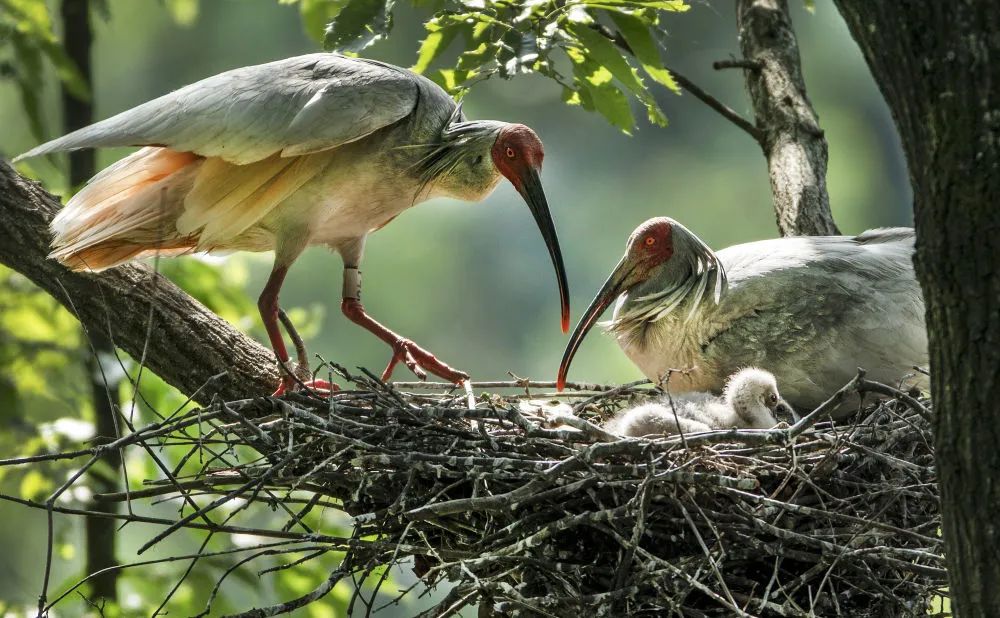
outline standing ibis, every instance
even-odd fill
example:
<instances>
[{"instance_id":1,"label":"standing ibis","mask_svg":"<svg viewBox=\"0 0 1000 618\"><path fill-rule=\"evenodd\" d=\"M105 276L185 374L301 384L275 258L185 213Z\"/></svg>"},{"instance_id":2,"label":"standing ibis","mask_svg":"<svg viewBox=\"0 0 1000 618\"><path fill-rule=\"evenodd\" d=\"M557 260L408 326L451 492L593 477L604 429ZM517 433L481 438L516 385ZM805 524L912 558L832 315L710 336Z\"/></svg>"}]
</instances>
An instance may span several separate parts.
<instances>
[{"instance_id":1,"label":"standing ibis","mask_svg":"<svg viewBox=\"0 0 1000 618\"><path fill-rule=\"evenodd\" d=\"M774 373L786 398L795 408L812 410L864 368L871 379L892 384L912 373L914 365L927 366L928 356L923 299L912 268L914 233L910 228L876 229L855 236L791 237L741 244L715 252L684 226L669 217L656 217L641 224L628 239L626 252L580 320L566 348L558 373L558 386L564 385L568 368L583 338L606 308L617 299L614 315L608 328L626 354L648 378L676 392L722 390L727 376L744 366L757 366ZM915 377L915 385L926 389L927 381L923 375Z\"/></svg>"},{"instance_id":2,"label":"standing ibis","mask_svg":"<svg viewBox=\"0 0 1000 618\"><path fill-rule=\"evenodd\" d=\"M776 425L775 413L791 414L790 408L781 398L774 375L766 371L751 367L737 372L728 379L722 397L700 392L679 395L663 401L649 403L620 412L606 424L606 428L609 432L624 436L669 435L721 429L742 428L769 429Z\"/></svg>"},{"instance_id":3,"label":"standing ibis","mask_svg":"<svg viewBox=\"0 0 1000 618\"><path fill-rule=\"evenodd\" d=\"M544 147L535 133L523 124L466 120L459 106L436 84L407 70L376 61L321 52L223 72L32 149L20 158L83 148L138 145L143 148L97 174L52 221L52 257L75 270L102 270L147 255L180 255L196 252L275 251L274 267L257 304L279 364L288 369L289 358L279 327L279 290L290 266L308 245L326 245L340 254L344 263L342 312L392 348L392 356L382 376L387 380L400 360L422 379L427 371L456 383L469 377L368 316L360 300L360 266L366 237L411 206L440 195L472 201L483 200L505 176L525 200L543 236L556 271L561 302L563 332L569 331L568 293L560 249L540 179ZM291 375L284 375L279 392L292 385Z\"/></svg>"}]
</instances>

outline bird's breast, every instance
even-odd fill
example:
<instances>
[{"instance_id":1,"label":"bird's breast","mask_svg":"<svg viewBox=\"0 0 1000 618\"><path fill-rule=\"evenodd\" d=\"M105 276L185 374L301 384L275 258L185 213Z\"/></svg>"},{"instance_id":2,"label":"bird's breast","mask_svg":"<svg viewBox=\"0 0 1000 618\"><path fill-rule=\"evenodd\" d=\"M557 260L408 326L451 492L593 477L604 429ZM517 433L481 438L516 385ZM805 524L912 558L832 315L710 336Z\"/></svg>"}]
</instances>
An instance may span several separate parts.
<instances>
[{"instance_id":1,"label":"bird's breast","mask_svg":"<svg viewBox=\"0 0 1000 618\"><path fill-rule=\"evenodd\" d=\"M302 216L309 216L312 243L335 245L342 240L361 237L382 226L419 201L420 184L403 170L394 169L384 161L365 159L352 160L348 157L337 157L342 163L332 164L320 175L301 189L288 212L300 211Z\"/></svg>"},{"instance_id":2,"label":"bird's breast","mask_svg":"<svg viewBox=\"0 0 1000 618\"><path fill-rule=\"evenodd\" d=\"M667 388L672 392L705 391L717 390L713 378L715 369L711 362L702 352L704 342L710 335L711 325L696 317L685 323L672 315L658 321L646 323L632 332L617 335L617 341L626 355L640 370L650 380Z\"/></svg>"}]
</instances>

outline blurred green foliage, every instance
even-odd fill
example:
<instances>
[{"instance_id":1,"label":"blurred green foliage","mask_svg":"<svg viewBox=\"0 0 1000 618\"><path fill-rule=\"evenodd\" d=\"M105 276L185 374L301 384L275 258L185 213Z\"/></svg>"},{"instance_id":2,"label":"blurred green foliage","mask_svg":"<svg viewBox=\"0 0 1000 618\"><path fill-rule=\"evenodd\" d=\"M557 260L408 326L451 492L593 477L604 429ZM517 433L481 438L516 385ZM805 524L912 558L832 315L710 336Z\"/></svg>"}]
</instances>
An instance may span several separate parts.
<instances>
[{"instance_id":1,"label":"blurred green foliage","mask_svg":"<svg viewBox=\"0 0 1000 618\"><path fill-rule=\"evenodd\" d=\"M43 64L47 60L55 69L56 75L76 97L88 100L91 94L77 67L66 54L53 29L53 20L49 8L43 0L0 0L0 75L15 82L22 100L22 107L29 121L34 137L40 140L45 136L40 110L39 95L42 90Z\"/></svg>"},{"instance_id":2,"label":"blurred green foliage","mask_svg":"<svg viewBox=\"0 0 1000 618\"><path fill-rule=\"evenodd\" d=\"M100 119L225 69L313 51L321 45L341 47L422 71L464 99L469 116L525 122L537 130L546 144L545 184L564 249L574 307L584 306L619 256L628 233L645 218L667 214L682 220L714 247L775 236L766 169L757 146L690 97L679 96L662 58L743 113L748 113L739 74L711 72L710 63L738 51L730 3L683 2L581 2L552 13L550 2L315 0L109 0L97 4L94 101ZM440 200L407 213L370 239L364 267L366 304L375 316L479 379L504 378L508 372L551 380L565 341L556 327L558 310L545 250L518 196L505 185L481 207ZM830 143L830 191L835 217L846 232L911 220L905 169L890 118L849 35L831 7L793 5L807 83ZM69 312L15 273L0 268L0 458L71 448L92 433L92 413L84 363L90 346ZM53 1L0 0L0 149L10 156L28 149L58 127L58 84L75 80L52 24ZM313 350L339 363L382 369L389 351L334 310L339 301L340 265L321 248L300 258L283 289L283 299ZM162 260L155 266L239 328L265 341L253 303L270 268L270 255L239 255L225 258ZM28 614L40 587L45 532L39 513L1 503L0 615ZM212 615L307 593L325 578L336 556L259 577L254 570L239 570L226 581ZM139 422L175 411L185 399L147 371L141 377L134 359L102 358L103 371L129 376L119 395ZM189 564L185 561L125 572L121 608L106 608L105 615L149 615ZM603 382L635 379L638 373L608 338L592 337L578 356L573 378ZM73 462L0 469L0 492L43 497L73 472ZM176 615L198 614L218 577L237 559L231 556L206 559L179 588L166 609ZM55 590L66 590L83 574L80 521L58 516ZM59 157L20 167L55 192L68 193ZM129 451L124 458L132 487L163 476L146 452ZM196 551L205 534L184 532L153 552L153 558ZM157 529L133 524L123 529L120 555L128 560ZM342 616L350 589L340 585L325 604L314 604L301 615ZM348 522L318 511L306 521L313 529L342 534ZM89 608L75 595L63 605L61 615L83 615ZM102 167L128 153L128 149L106 149L97 156ZM184 454L169 445L158 456L175 463ZM163 517L177 516L176 502L155 507ZM208 541L211 550L227 549L230 540L219 537ZM392 574L398 587L413 582L405 571ZM265 525L272 513L252 513L251 520ZM402 616L415 613L409 606L389 608ZM599 112L594 115L564 106L566 102ZM69 505L86 497L78 493L63 499Z\"/></svg>"}]
</instances>

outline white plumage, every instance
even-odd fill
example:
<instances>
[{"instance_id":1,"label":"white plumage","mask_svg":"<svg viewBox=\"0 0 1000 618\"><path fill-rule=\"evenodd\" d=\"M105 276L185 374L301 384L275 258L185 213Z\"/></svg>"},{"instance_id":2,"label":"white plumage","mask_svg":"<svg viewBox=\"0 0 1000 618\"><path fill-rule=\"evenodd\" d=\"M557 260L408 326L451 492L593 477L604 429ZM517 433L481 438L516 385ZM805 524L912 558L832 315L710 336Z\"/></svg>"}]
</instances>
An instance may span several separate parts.
<instances>
[{"instance_id":1,"label":"white plumage","mask_svg":"<svg viewBox=\"0 0 1000 618\"><path fill-rule=\"evenodd\" d=\"M774 414L792 414L791 409L779 393L774 375L769 372L755 368L746 368L732 375L727 383L722 396L701 392L685 393L645 404L620 412L604 426L609 432L624 436L674 435L680 433L691 433L721 429L742 428L768 429L778 424Z\"/></svg>"},{"instance_id":2,"label":"white plumage","mask_svg":"<svg viewBox=\"0 0 1000 618\"><path fill-rule=\"evenodd\" d=\"M928 358L923 299L912 268L913 230L901 228L871 230L857 236L791 237L735 245L715 253L681 224L665 216L644 222L629 239L626 254L579 323L569 343L559 373L564 382L570 361L584 335L607 306L617 300L609 329L627 356L653 381L660 384L670 374L667 386L672 392L721 391L728 376L741 367L756 366L774 373L787 400L798 409L812 410L864 368L871 379L895 385L906 377L909 383L926 389L926 376L914 373L913 366L927 366Z\"/></svg>"}]
</instances>

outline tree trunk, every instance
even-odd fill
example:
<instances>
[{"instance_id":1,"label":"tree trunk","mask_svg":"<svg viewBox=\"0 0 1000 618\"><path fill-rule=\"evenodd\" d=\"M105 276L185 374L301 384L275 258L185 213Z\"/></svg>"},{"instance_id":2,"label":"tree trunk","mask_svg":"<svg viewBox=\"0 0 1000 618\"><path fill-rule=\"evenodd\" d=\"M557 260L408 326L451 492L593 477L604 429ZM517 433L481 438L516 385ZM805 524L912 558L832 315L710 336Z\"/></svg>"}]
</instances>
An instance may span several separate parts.
<instances>
[{"instance_id":1,"label":"tree trunk","mask_svg":"<svg viewBox=\"0 0 1000 618\"><path fill-rule=\"evenodd\" d=\"M937 414L935 442L953 608L960 616L1000 616L1000 529L995 520L1000 497L1000 342L1000 219L996 211L1000 198L1000 35L1000 10L990 1L951 0L946 2L837 0L837 5L859 45L894 116L906 155L913 189L917 244L915 264L926 302L933 392Z\"/></svg>"},{"instance_id":2,"label":"tree trunk","mask_svg":"<svg viewBox=\"0 0 1000 618\"><path fill-rule=\"evenodd\" d=\"M757 128L761 133L761 146L767 160L777 224L782 236L799 235L837 235L839 231L833 220L826 183L828 152L827 144L816 114L806 94L797 42L791 23L786 0L740 0L737 4L737 24L742 53L747 62L744 71L746 84L754 110Z\"/></svg>"},{"instance_id":3,"label":"tree trunk","mask_svg":"<svg viewBox=\"0 0 1000 618\"><path fill-rule=\"evenodd\" d=\"M111 568L116 566L116 522L110 518L88 517L85 526L86 548L86 561L85 570L87 574L101 573L90 580L92 598L117 602L117 590L118 570ZM109 338L93 331L89 339L94 352L87 355L95 420L96 443L106 443L114 441L118 434L116 420L120 382L112 379L106 382L107 376L101 370L102 360L113 358L114 348ZM89 0L63 0L61 6L64 48L79 70L93 97L93 88L91 54L92 36ZM76 98L63 84L61 91L63 118L63 132L67 133L91 124L93 120L93 101ZM96 467L87 475L91 488L96 495L117 491L119 471L122 465L120 451L109 450L100 457L107 468ZM91 149L73 151L69 155L69 179L71 187L78 188L96 173L95 152ZM86 508L100 512L117 513L117 505L92 501Z\"/></svg>"},{"instance_id":4,"label":"tree trunk","mask_svg":"<svg viewBox=\"0 0 1000 618\"><path fill-rule=\"evenodd\" d=\"M146 367L182 392L203 403L209 403L215 394L228 399L243 399L272 392L278 384L277 366L272 352L235 329L164 277L143 266L125 265L101 273L73 272L48 257L50 235L47 227L59 207L59 201L34 183L18 175L6 162L0 161L0 262L22 274L55 298L80 319L88 332L104 334L135 359L143 359Z\"/></svg>"}]
</instances>

